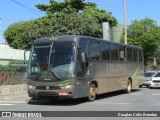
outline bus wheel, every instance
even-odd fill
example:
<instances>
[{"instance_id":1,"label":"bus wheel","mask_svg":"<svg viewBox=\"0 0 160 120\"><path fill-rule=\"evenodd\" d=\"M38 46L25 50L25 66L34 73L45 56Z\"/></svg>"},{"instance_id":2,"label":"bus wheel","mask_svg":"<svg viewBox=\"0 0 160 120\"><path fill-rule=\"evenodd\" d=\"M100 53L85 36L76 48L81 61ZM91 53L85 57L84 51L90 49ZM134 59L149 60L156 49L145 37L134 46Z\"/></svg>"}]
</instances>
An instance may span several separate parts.
<instances>
[{"instance_id":1,"label":"bus wheel","mask_svg":"<svg viewBox=\"0 0 160 120\"><path fill-rule=\"evenodd\" d=\"M131 80L128 80L128 82L126 92L129 93L131 92L131 87L132 85Z\"/></svg>"},{"instance_id":2,"label":"bus wheel","mask_svg":"<svg viewBox=\"0 0 160 120\"><path fill-rule=\"evenodd\" d=\"M91 102L95 100L96 96L96 88L95 84L91 83L89 87L88 100Z\"/></svg>"}]
</instances>

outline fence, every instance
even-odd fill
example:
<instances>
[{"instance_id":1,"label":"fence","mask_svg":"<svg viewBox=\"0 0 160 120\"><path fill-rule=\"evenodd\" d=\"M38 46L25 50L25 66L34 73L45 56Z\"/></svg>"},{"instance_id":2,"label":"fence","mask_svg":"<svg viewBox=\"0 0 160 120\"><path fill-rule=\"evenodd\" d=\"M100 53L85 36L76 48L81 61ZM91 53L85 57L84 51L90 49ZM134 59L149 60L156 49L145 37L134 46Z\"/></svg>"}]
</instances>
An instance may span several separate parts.
<instances>
[{"instance_id":1,"label":"fence","mask_svg":"<svg viewBox=\"0 0 160 120\"><path fill-rule=\"evenodd\" d=\"M4 66L0 66L0 85L10 85L21 84L25 84L27 83L26 78L26 70L27 66L24 64L20 64L22 65L18 65Z\"/></svg>"}]
</instances>

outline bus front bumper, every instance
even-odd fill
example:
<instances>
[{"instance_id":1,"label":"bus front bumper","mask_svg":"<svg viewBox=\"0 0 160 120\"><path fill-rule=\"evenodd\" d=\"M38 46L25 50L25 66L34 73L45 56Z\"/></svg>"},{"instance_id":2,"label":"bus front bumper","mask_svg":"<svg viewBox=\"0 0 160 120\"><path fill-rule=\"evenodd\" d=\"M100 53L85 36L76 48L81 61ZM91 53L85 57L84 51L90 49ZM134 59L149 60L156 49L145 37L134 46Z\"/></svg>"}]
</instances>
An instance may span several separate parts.
<instances>
[{"instance_id":1,"label":"bus front bumper","mask_svg":"<svg viewBox=\"0 0 160 120\"><path fill-rule=\"evenodd\" d=\"M69 99L74 98L73 92L74 94L73 89L66 89L52 90L47 89L49 90L45 89L47 90L41 90L34 88L36 87L31 87L29 88L28 86L28 93L29 97L30 97L34 99L46 98L51 99Z\"/></svg>"}]
</instances>

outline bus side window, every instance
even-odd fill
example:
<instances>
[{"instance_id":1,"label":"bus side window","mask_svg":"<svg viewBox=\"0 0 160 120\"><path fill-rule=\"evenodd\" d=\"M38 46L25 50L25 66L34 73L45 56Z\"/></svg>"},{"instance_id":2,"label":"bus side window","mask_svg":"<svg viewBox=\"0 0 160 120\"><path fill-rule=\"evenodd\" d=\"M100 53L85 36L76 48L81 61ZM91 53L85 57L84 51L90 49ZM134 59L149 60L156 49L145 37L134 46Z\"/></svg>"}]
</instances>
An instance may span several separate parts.
<instances>
[{"instance_id":1,"label":"bus side window","mask_svg":"<svg viewBox=\"0 0 160 120\"><path fill-rule=\"evenodd\" d=\"M133 51L133 61L136 62L138 61L138 54L137 56L138 50L134 48Z\"/></svg>"},{"instance_id":2,"label":"bus side window","mask_svg":"<svg viewBox=\"0 0 160 120\"><path fill-rule=\"evenodd\" d=\"M139 49L139 62L143 62L143 51Z\"/></svg>"},{"instance_id":3,"label":"bus side window","mask_svg":"<svg viewBox=\"0 0 160 120\"><path fill-rule=\"evenodd\" d=\"M127 61L126 56L126 50L125 46L119 46L119 60L122 61Z\"/></svg>"},{"instance_id":4,"label":"bus side window","mask_svg":"<svg viewBox=\"0 0 160 120\"><path fill-rule=\"evenodd\" d=\"M129 47L127 49L127 59L128 61L132 61L132 49L133 48Z\"/></svg>"},{"instance_id":5,"label":"bus side window","mask_svg":"<svg viewBox=\"0 0 160 120\"><path fill-rule=\"evenodd\" d=\"M99 61L100 59L101 51L100 46L100 42L96 41L90 41L89 45L90 43L89 49L90 55L90 59L93 60Z\"/></svg>"},{"instance_id":6,"label":"bus side window","mask_svg":"<svg viewBox=\"0 0 160 120\"><path fill-rule=\"evenodd\" d=\"M118 59L118 45L114 43L112 43L110 44L111 56L111 61L117 61Z\"/></svg>"},{"instance_id":7,"label":"bus side window","mask_svg":"<svg viewBox=\"0 0 160 120\"><path fill-rule=\"evenodd\" d=\"M80 77L84 77L86 69L87 69L89 60L88 49L88 40L86 39L81 39L79 42L78 50L76 51L78 51L77 58L77 76Z\"/></svg>"},{"instance_id":8,"label":"bus side window","mask_svg":"<svg viewBox=\"0 0 160 120\"><path fill-rule=\"evenodd\" d=\"M103 42L101 42L101 60L105 60L109 61L110 59L110 53L109 48L110 50L109 45L109 43Z\"/></svg>"}]
</instances>

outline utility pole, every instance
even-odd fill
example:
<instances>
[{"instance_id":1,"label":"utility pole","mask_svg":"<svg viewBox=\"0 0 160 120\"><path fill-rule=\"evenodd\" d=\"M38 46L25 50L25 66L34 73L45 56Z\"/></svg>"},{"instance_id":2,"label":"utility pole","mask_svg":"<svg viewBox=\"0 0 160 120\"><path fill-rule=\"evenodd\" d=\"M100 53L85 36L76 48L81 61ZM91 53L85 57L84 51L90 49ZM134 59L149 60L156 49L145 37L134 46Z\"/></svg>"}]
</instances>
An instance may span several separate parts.
<instances>
[{"instance_id":1,"label":"utility pole","mask_svg":"<svg viewBox=\"0 0 160 120\"><path fill-rule=\"evenodd\" d=\"M124 28L125 32L124 30L125 34L125 44L127 44L127 30L126 17L126 0L124 0Z\"/></svg>"}]
</instances>

